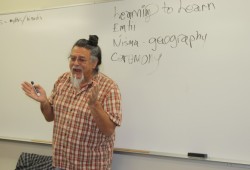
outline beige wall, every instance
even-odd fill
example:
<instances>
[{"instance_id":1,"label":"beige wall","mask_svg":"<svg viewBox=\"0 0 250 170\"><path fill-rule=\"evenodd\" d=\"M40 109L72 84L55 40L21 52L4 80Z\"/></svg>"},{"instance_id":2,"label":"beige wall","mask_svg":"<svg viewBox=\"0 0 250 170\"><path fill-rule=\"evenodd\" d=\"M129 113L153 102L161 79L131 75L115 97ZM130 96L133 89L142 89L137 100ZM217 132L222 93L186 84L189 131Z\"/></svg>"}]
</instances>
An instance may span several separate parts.
<instances>
[{"instance_id":1,"label":"beige wall","mask_svg":"<svg viewBox=\"0 0 250 170\"><path fill-rule=\"evenodd\" d=\"M113 170L169 170L232 170L239 170L250 169L250 166L234 165L222 163L217 163L213 162L190 160L186 159L176 158L163 157L139 155L140 154L115 153L113 163ZM0 170L13 170L17 162L19 155L23 152L36 153L38 154L51 155L51 146L49 145L22 142L3 140L0 139ZM74 5L86 3L94 3L107 2L111 0L0 0L0 14L26 11L43 9L59 7L70 5Z\"/></svg>"},{"instance_id":2,"label":"beige wall","mask_svg":"<svg viewBox=\"0 0 250 170\"><path fill-rule=\"evenodd\" d=\"M116 1L114 0L0 0L0 13L8 13L19 12L35 10L45 9L73 5L89 3L100 3L112 1Z\"/></svg>"}]
</instances>

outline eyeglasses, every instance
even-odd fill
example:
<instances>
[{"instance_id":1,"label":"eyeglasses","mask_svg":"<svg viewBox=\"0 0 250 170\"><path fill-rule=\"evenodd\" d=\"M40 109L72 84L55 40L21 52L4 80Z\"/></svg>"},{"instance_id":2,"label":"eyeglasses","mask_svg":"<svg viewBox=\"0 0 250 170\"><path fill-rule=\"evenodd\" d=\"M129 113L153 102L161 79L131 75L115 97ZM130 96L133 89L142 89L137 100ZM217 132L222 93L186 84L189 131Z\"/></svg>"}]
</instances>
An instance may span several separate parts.
<instances>
[{"instance_id":1,"label":"eyeglasses","mask_svg":"<svg viewBox=\"0 0 250 170\"><path fill-rule=\"evenodd\" d=\"M87 62L89 60L87 60L83 57L69 56L68 58L70 62L75 62L76 60L79 64L83 64Z\"/></svg>"}]
</instances>

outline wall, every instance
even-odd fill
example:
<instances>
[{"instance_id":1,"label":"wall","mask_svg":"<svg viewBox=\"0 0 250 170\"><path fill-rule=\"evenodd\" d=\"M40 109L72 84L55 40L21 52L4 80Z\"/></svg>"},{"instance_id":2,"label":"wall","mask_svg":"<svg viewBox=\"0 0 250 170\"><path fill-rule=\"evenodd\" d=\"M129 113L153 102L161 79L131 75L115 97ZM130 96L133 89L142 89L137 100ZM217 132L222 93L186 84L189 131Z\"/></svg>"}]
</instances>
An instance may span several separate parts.
<instances>
[{"instance_id":1,"label":"wall","mask_svg":"<svg viewBox=\"0 0 250 170\"><path fill-rule=\"evenodd\" d=\"M46 0L41 1L25 0L19 0L21 1L15 0L1 0L0 13L9 13L26 11L30 11L34 10L51 8L60 7L66 6L79 4L98 3L113 1L115 0L52 0L54 1Z\"/></svg>"},{"instance_id":2,"label":"wall","mask_svg":"<svg viewBox=\"0 0 250 170\"><path fill-rule=\"evenodd\" d=\"M161 170L166 169L177 170L188 169L197 170L195 169L204 170L214 170L218 169L223 170L236 170L249 169L250 167L220 163L201 161L191 160L176 158L172 158L155 156L135 154L119 153L115 153L114 160L113 169L118 170L137 170L142 169L147 170L154 169ZM0 169L14 169L17 159L21 152L29 152L50 155L51 147L50 145L45 145L30 143L20 142L16 142L5 140L0 140ZM54 1L52 5L50 1L42 1L41 5L40 3L32 4L32 1L6 1L1 4L0 13L12 12L30 10L35 9L55 7L81 3L95 2L97 1Z\"/></svg>"},{"instance_id":3,"label":"wall","mask_svg":"<svg viewBox=\"0 0 250 170\"><path fill-rule=\"evenodd\" d=\"M227 170L243 170L250 169L250 167L230 164L213 162L209 162L197 160L190 160L186 159L165 157L145 155L135 154L119 153L115 153L114 156L112 169L115 170L169 170ZM0 170L11 170L15 169L16 164L20 154L23 152L34 153L45 155L51 155L51 145L32 143L20 142L4 140L0 140Z\"/></svg>"}]
</instances>

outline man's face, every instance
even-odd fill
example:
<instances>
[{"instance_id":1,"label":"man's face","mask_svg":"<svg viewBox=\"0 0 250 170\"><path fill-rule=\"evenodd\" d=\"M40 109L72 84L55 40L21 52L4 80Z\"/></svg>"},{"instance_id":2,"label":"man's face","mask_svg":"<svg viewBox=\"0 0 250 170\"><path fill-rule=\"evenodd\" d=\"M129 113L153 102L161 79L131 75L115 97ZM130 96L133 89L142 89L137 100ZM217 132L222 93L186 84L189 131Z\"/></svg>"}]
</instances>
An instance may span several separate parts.
<instances>
[{"instance_id":1,"label":"man's face","mask_svg":"<svg viewBox=\"0 0 250 170\"><path fill-rule=\"evenodd\" d=\"M76 46L72 48L69 61L69 66L72 74L75 78L80 79L84 77L85 80L87 80L91 78L94 68L96 67L97 61L92 61L91 58L90 50L80 47Z\"/></svg>"}]
</instances>

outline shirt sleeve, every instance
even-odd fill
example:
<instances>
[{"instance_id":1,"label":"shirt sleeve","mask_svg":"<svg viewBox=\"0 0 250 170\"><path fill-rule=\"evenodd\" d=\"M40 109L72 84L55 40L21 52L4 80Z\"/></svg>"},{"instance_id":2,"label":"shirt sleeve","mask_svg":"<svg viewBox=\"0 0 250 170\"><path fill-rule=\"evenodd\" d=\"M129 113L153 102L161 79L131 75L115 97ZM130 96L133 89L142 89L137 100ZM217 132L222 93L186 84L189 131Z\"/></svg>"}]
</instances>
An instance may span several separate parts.
<instances>
[{"instance_id":1,"label":"shirt sleeve","mask_svg":"<svg viewBox=\"0 0 250 170\"><path fill-rule=\"evenodd\" d=\"M64 74L60 76L54 84L54 86L50 95L48 99L49 99L50 104L53 106L54 102L54 99L58 92L57 88L59 84L65 82L68 78L68 74L70 73L64 73Z\"/></svg>"},{"instance_id":2,"label":"shirt sleeve","mask_svg":"<svg viewBox=\"0 0 250 170\"><path fill-rule=\"evenodd\" d=\"M107 113L112 121L118 126L122 125L121 124L122 118L121 101L121 95L119 89L117 85L113 85L115 86L111 89L104 102L104 109Z\"/></svg>"}]
</instances>

